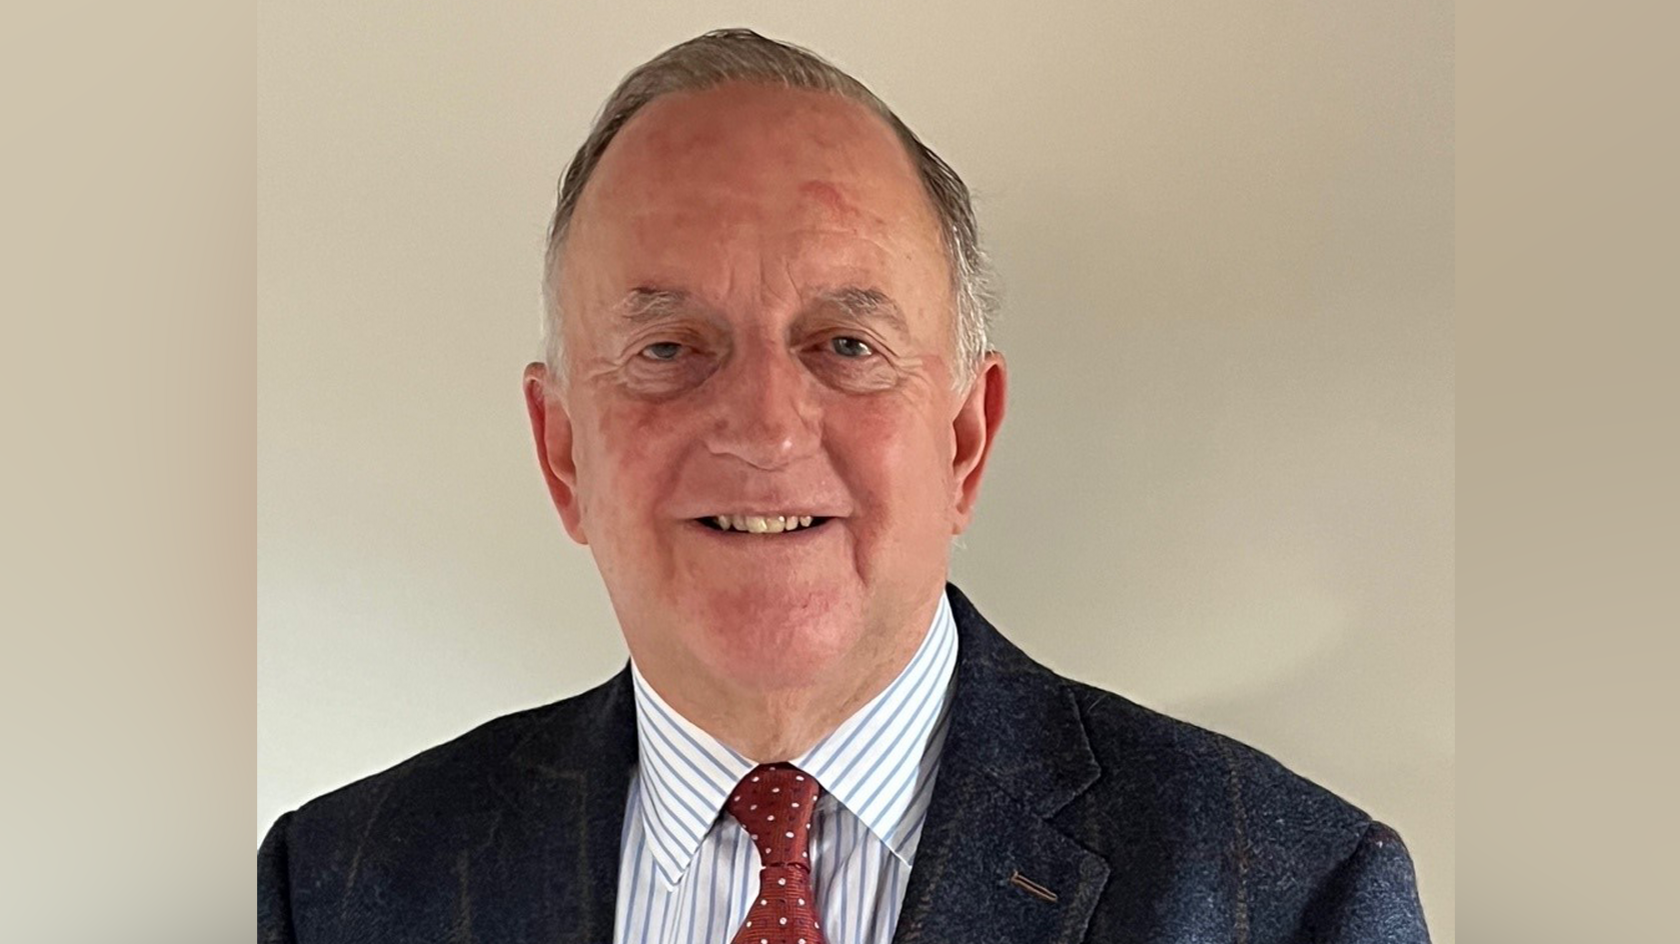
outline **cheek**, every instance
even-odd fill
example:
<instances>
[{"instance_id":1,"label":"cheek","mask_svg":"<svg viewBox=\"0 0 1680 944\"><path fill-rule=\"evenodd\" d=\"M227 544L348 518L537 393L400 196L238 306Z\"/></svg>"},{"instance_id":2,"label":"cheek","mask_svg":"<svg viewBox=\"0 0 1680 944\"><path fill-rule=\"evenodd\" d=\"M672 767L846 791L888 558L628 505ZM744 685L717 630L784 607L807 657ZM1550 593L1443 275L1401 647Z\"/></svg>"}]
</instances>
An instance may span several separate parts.
<instances>
[{"instance_id":1,"label":"cheek","mask_svg":"<svg viewBox=\"0 0 1680 944\"><path fill-rule=\"evenodd\" d=\"M674 451L683 439L673 432L678 425L655 415L657 411L646 404L629 403L599 409L578 457L579 491L586 520L623 519L651 514L655 496L665 493L678 462Z\"/></svg>"},{"instance_id":2,"label":"cheek","mask_svg":"<svg viewBox=\"0 0 1680 944\"><path fill-rule=\"evenodd\" d=\"M938 411L895 403L858 411L832 434L839 440L839 448L832 450L841 473L861 507L864 519L879 538L910 539L916 524L943 525L949 517L950 471L951 465L950 444L942 426L927 419Z\"/></svg>"}]
</instances>

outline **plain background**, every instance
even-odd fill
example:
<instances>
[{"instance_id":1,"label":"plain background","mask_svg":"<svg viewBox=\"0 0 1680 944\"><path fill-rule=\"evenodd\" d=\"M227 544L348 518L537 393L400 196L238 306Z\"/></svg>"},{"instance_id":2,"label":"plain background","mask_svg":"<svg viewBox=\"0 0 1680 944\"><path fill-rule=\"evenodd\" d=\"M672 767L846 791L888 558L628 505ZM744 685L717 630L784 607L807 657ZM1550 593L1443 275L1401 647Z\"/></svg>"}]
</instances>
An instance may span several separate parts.
<instances>
[{"instance_id":1,"label":"plain background","mask_svg":"<svg viewBox=\"0 0 1680 944\"><path fill-rule=\"evenodd\" d=\"M248 936L254 891L249 804L256 737L255 524L256 13L218 0L168 0L155 4L11 5L0 9L9 147L0 159L0 242L8 267L0 288L7 369L0 376L8 462L0 467L5 601L0 629L0 723L7 763L0 814L0 898L12 936L41 942L226 941ZM1470 5L1454 14L1458 563L1458 718L1467 759L1456 779L1465 821L1454 844L1468 896L1456 919L1469 940L1651 940L1666 925L1676 866L1665 836L1675 830L1672 661L1663 643L1676 623L1676 442L1672 264L1680 136L1653 116L1671 111L1673 13L1642 4Z\"/></svg>"},{"instance_id":2,"label":"plain background","mask_svg":"<svg viewBox=\"0 0 1680 944\"><path fill-rule=\"evenodd\" d=\"M589 556L564 538L538 479L519 396L518 369L536 355L541 244L557 175L617 78L664 47L710 27L744 25L815 48L869 84L969 181L1006 296L996 340L1011 360L1012 402L975 525L954 558L955 579L1014 641L1053 668L1254 744L1397 826L1411 845L1436 940L1454 940L1453 39L1449 6L1104 4L1081 8L925 4L802 8L766 4L640 5L291 4L260 10L258 362L258 834L282 811L503 713L583 690L620 668L625 652Z\"/></svg>"}]
</instances>

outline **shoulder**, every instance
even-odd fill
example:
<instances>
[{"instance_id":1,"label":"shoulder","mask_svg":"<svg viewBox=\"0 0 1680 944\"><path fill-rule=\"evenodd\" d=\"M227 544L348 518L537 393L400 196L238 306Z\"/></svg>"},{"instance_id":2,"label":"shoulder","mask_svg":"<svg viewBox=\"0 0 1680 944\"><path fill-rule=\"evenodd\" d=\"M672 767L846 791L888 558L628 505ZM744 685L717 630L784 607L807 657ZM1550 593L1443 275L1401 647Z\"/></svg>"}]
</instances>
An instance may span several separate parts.
<instances>
[{"instance_id":1,"label":"shoulder","mask_svg":"<svg viewBox=\"0 0 1680 944\"><path fill-rule=\"evenodd\" d=\"M1409 854L1397 833L1326 787L1305 778L1262 751L1221 734L1141 706L1121 696L1067 679L1063 682L1079 703L1091 749L1102 772L1097 781L1057 818L1113 865L1132 875L1174 876L1172 881L1152 890L1159 900L1208 903L1215 899L1260 940L1275 932L1283 938L1305 927L1364 927L1372 921L1405 929L1399 936L1326 936L1326 940L1420 940L1424 937Z\"/></svg>"},{"instance_id":2,"label":"shoulder","mask_svg":"<svg viewBox=\"0 0 1680 944\"><path fill-rule=\"evenodd\" d=\"M1107 864L1110 877L1091 927L1092 939L1126 936L1131 928L1148 927L1187 939L1235 937L1258 941L1425 940L1410 862L1400 837L1335 792L1297 773L1257 747L1138 704L1125 696L1061 675L1012 644L953 587L949 589L963 640L958 672L969 688L959 689L953 739L967 766L983 769L1043 811L1045 821Z\"/></svg>"},{"instance_id":3,"label":"shoulder","mask_svg":"<svg viewBox=\"0 0 1680 944\"><path fill-rule=\"evenodd\" d=\"M601 834L622 807L622 794L591 807L587 800L614 792L602 787L623 776L634 751L634 715L626 674L572 698L498 717L395 765L320 796L281 816L271 827L258 852L259 940L432 940L473 901L495 901L500 894L523 895L535 880L517 870L550 858L570 861L583 836Z\"/></svg>"},{"instance_id":4,"label":"shoulder","mask_svg":"<svg viewBox=\"0 0 1680 944\"><path fill-rule=\"evenodd\" d=\"M499 716L393 765L311 799L283 818L293 843L329 847L343 846L346 832L367 829L371 823L407 820L437 822L439 817L458 819L495 814L520 798L529 771L587 762L594 752L587 735L600 729L603 713L611 713L621 680L617 678L582 693L559 701Z\"/></svg>"},{"instance_id":5,"label":"shoulder","mask_svg":"<svg viewBox=\"0 0 1680 944\"><path fill-rule=\"evenodd\" d=\"M1069 679L1061 680L1080 706L1088 741L1106 775L1094 788L1137 797L1144 793L1161 802L1171 802L1183 816L1221 819L1231 829L1244 831L1250 839L1277 840L1313 836L1350 847L1372 822L1367 814L1337 794L1297 773L1263 751L1225 735L1145 707L1115 693Z\"/></svg>"},{"instance_id":6,"label":"shoulder","mask_svg":"<svg viewBox=\"0 0 1680 944\"><path fill-rule=\"evenodd\" d=\"M1033 658L990 623L955 586L946 588L962 638L957 676L969 689L959 693L957 705L963 711L961 748L983 764L1036 771L1028 780L1069 776L1084 780L1095 768L1095 779L1082 788L1068 813L1100 819L1113 813L1115 831L1142 840L1142 829L1172 833L1176 842L1237 836L1239 842L1301 843L1350 848L1371 821L1365 813L1325 788L1292 771L1267 754L1227 736L1140 705L1125 696L1065 676ZM1022 767L1013 756L1036 755L1040 765ZM1038 719L1038 727L1021 728L1019 718Z\"/></svg>"}]
</instances>

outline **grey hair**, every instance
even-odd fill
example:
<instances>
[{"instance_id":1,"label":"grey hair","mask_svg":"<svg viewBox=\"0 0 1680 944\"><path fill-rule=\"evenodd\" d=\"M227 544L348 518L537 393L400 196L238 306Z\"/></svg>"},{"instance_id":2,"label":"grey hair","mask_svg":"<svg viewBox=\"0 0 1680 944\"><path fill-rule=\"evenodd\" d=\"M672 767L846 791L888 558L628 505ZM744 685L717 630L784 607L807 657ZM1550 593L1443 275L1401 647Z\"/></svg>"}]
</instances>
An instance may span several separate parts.
<instances>
[{"instance_id":1,"label":"grey hair","mask_svg":"<svg viewBox=\"0 0 1680 944\"><path fill-rule=\"evenodd\" d=\"M557 379L565 377L561 323L560 264L563 247L582 191L612 140L638 110L659 96L675 92L704 90L731 81L746 81L834 93L868 107L891 127L911 158L936 215L951 273L956 309L957 386L964 389L990 348L987 334L998 304L990 262L981 246L970 192L957 173L913 133L886 104L855 78L809 50L743 29L714 30L674 46L629 73L606 100L587 137L560 178L557 203L548 234L543 285L545 353L550 374Z\"/></svg>"}]
</instances>

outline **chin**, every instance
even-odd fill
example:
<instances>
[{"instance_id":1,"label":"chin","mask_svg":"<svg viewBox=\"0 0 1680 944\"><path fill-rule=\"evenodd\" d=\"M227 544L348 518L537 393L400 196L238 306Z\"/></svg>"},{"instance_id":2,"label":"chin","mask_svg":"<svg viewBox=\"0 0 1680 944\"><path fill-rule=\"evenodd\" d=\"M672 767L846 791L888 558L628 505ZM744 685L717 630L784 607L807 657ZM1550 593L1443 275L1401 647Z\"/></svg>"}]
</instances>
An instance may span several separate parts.
<instances>
[{"instance_id":1,"label":"chin","mask_svg":"<svg viewBox=\"0 0 1680 944\"><path fill-rule=\"evenodd\" d=\"M762 684L771 678L784 686L798 686L819 679L857 643L861 613L854 596L849 598L832 588L753 583L727 588L712 587L694 597L690 627L697 637L691 642L716 675L750 684Z\"/></svg>"}]
</instances>

